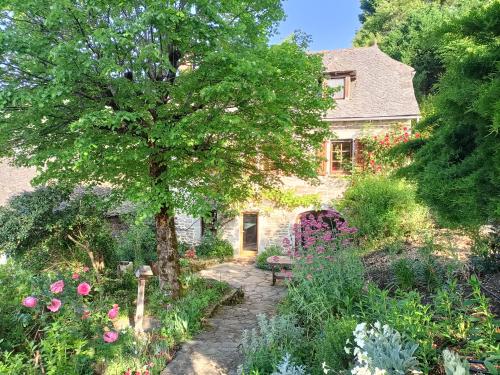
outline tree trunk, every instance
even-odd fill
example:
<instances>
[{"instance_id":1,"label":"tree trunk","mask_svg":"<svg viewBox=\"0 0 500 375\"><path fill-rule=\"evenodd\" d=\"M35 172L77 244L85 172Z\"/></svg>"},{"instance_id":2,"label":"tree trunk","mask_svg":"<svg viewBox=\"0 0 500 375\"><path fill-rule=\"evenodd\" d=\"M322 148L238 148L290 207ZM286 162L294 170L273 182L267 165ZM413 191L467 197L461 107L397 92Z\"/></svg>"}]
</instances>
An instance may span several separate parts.
<instances>
[{"instance_id":1,"label":"tree trunk","mask_svg":"<svg viewBox=\"0 0 500 375\"><path fill-rule=\"evenodd\" d=\"M179 297L180 293L180 284L179 280L180 274L180 270L178 248L178 244L175 229L175 225L174 216L170 214L167 207L163 207L159 213L155 216L156 226L157 252L158 256L159 281L161 290L167 290L171 293L171 297L175 299Z\"/></svg>"}]
</instances>

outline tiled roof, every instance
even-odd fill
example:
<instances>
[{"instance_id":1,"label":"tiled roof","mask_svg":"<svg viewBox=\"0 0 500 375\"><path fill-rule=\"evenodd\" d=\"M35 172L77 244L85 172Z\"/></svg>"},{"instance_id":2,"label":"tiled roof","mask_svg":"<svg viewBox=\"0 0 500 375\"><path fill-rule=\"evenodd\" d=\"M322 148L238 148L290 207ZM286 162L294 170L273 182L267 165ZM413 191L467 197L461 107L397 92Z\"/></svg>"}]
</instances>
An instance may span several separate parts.
<instances>
[{"instance_id":1,"label":"tiled roof","mask_svg":"<svg viewBox=\"0 0 500 375\"><path fill-rule=\"evenodd\" d=\"M412 81L414 73L413 68L393 59L384 53L376 46L369 47L353 48L315 52L322 55L325 68L328 73L351 71L355 71L355 78L351 83L350 95L348 99L336 100L336 108L327 112L326 118L335 120L362 119L405 117L410 118L417 118L420 112L415 96Z\"/></svg>"}]
</instances>

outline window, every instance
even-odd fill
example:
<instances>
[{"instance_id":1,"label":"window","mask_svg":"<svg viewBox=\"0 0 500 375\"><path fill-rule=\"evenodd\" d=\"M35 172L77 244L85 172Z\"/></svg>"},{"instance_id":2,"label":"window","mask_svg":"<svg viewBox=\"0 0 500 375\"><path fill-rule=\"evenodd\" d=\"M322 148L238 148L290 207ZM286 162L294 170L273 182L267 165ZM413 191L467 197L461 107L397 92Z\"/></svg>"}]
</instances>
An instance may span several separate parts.
<instances>
[{"instance_id":1,"label":"window","mask_svg":"<svg viewBox=\"0 0 500 375\"><path fill-rule=\"evenodd\" d=\"M341 77L343 78L331 78L327 80L327 83L329 87L336 89L336 90L333 95L334 100L335 99L344 99L345 97L345 77Z\"/></svg>"},{"instance_id":2,"label":"window","mask_svg":"<svg viewBox=\"0 0 500 375\"><path fill-rule=\"evenodd\" d=\"M353 145L352 140L337 140L331 142L331 173L345 173L350 171L352 164L353 149Z\"/></svg>"}]
</instances>

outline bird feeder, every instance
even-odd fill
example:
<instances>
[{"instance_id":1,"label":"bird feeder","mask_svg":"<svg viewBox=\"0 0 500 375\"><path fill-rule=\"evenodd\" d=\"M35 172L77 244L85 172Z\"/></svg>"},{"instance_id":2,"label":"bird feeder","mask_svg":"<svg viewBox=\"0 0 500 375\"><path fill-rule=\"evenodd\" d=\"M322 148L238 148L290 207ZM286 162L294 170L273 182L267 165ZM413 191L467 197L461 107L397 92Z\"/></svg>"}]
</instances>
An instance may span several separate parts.
<instances>
[{"instance_id":1,"label":"bird feeder","mask_svg":"<svg viewBox=\"0 0 500 375\"><path fill-rule=\"evenodd\" d=\"M144 308L145 287L147 279L153 277L153 273L150 266L143 265L136 270L135 275L138 279L138 290L136 310L135 319L135 333L143 333Z\"/></svg>"}]
</instances>

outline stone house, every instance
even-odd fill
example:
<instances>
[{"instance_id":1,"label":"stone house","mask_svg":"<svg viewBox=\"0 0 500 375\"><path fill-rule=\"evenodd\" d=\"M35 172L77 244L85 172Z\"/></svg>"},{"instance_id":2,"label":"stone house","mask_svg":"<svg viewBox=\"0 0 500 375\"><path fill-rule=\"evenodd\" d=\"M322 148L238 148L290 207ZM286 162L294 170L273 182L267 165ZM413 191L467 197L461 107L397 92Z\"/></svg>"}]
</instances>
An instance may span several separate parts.
<instances>
[{"instance_id":1,"label":"stone house","mask_svg":"<svg viewBox=\"0 0 500 375\"><path fill-rule=\"evenodd\" d=\"M412 80L414 75L413 68L393 59L384 53L376 45L371 47L353 48L316 52L322 55L329 86L338 88L334 95L336 102L335 108L326 112L323 120L329 122L336 138L325 141L322 155L325 159L320 171L320 184L312 186L298 178L286 177L282 179L283 184L282 188L294 191L296 195L318 194L321 202L320 210L329 208L333 199L341 197L348 184L346 167L357 161L361 154L361 144L358 140L364 136L384 133L396 123L411 128L411 123L419 118L419 108L415 97ZM256 254L271 244L281 244L284 237L292 238L292 225L298 222L300 215L319 209L316 207L299 207L292 210L276 208L268 201L250 204L241 211L239 215L223 227L223 237L233 245L236 256ZM179 236L195 242L202 231L200 222L191 222L185 217L179 219L179 229L189 229Z\"/></svg>"},{"instance_id":2,"label":"stone house","mask_svg":"<svg viewBox=\"0 0 500 375\"><path fill-rule=\"evenodd\" d=\"M412 122L419 119L419 109L414 93L412 81L414 73L413 68L391 58L375 46L370 47L354 48L316 52L322 56L329 86L338 88L334 95L337 104L334 109L327 111L323 120L329 122L336 139L325 140L322 155L325 159L320 171L319 184L312 186L298 178L284 177L282 188L292 191L298 196L317 194L320 199L320 209L329 208L333 199L341 197L348 184L346 166L355 163L360 154L361 145L358 140L366 135L385 133L393 124L403 124L410 127ZM292 210L277 208L270 202L264 202L250 203L234 218L224 225L222 235L234 246L235 256L256 254L271 244L281 244L284 237L291 237L292 227L301 215L319 207L299 207ZM0 206L12 195L30 189L29 181L35 175L34 170L28 169L19 170L9 166L0 160ZM204 227L202 219L179 215L175 218L179 241L195 244L201 240Z\"/></svg>"}]
</instances>

